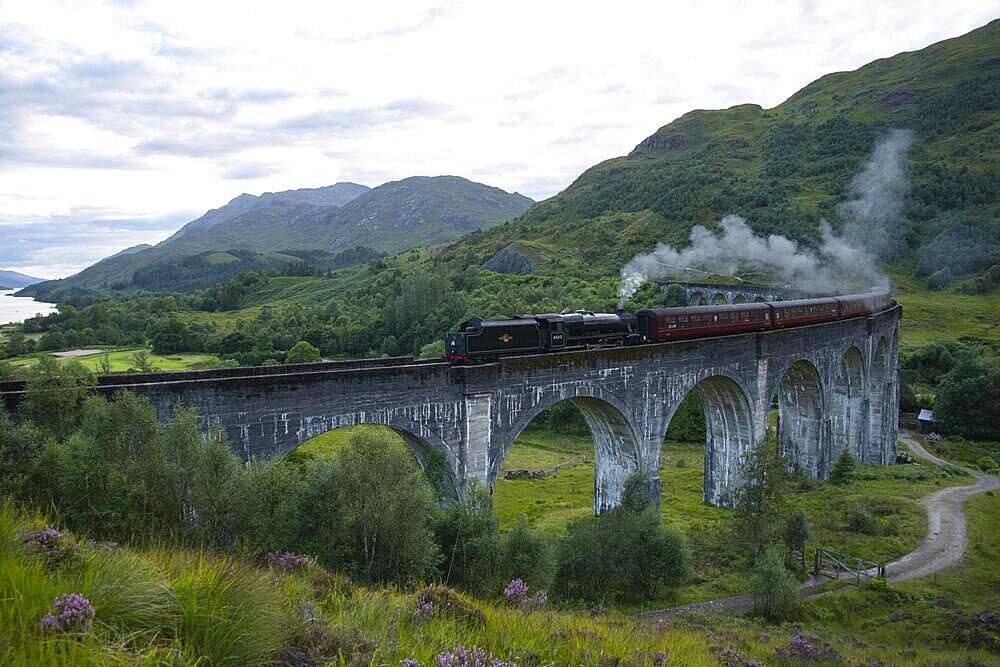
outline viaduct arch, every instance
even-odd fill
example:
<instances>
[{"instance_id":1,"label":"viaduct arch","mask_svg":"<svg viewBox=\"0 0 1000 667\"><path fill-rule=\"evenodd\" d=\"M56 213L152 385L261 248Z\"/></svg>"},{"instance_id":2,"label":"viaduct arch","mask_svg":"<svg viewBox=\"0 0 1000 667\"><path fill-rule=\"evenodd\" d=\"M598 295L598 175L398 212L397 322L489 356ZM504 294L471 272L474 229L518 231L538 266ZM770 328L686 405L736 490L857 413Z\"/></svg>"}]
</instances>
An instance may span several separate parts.
<instances>
[{"instance_id":1,"label":"viaduct arch","mask_svg":"<svg viewBox=\"0 0 1000 667\"><path fill-rule=\"evenodd\" d=\"M711 504L730 505L741 485L739 460L750 449L764 444L769 406L775 396L779 406L779 446L794 466L812 477L827 478L831 464L843 447L850 447L863 463L894 463L898 404L897 354L900 308L896 306L878 314L790 329L638 346L504 358L495 363L462 367L439 362L398 358L205 371L104 376L94 391L110 394L125 388L149 397L163 419L179 404L195 408L205 424L215 420L224 427L235 451L245 459L281 456L312 437L338 427L365 424L385 425L400 433L421 462L444 460L451 492L459 498L471 479L494 486L503 460L520 431L545 408L564 399L574 402L591 428L596 452L595 512L617 506L626 476L639 469L648 473L651 497L659 501L659 454L670 420L688 391L700 393L707 423L704 498ZM25 393L22 383L0 383L0 398L14 411Z\"/></svg>"}]
</instances>

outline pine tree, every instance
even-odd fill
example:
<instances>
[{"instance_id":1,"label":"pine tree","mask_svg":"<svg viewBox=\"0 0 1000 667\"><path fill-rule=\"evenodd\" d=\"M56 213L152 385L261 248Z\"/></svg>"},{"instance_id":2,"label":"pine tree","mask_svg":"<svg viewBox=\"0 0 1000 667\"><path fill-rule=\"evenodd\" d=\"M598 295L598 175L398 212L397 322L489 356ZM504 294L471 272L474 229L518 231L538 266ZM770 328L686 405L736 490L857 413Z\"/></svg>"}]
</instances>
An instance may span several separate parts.
<instances>
[{"instance_id":1,"label":"pine tree","mask_svg":"<svg viewBox=\"0 0 1000 667\"><path fill-rule=\"evenodd\" d=\"M848 448L844 448L836 462L831 470L830 481L835 484L840 485L847 484L852 480L855 467L855 460Z\"/></svg>"}]
</instances>

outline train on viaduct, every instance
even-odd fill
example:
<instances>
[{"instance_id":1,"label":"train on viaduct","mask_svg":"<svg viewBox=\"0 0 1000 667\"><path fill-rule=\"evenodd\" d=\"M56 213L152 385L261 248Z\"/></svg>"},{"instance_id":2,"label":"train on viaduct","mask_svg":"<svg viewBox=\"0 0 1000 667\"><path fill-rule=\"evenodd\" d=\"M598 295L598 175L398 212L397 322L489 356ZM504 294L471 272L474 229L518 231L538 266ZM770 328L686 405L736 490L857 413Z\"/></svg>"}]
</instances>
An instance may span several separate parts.
<instances>
[{"instance_id":1,"label":"train on viaduct","mask_svg":"<svg viewBox=\"0 0 1000 667\"><path fill-rule=\"evenodd\" d=\"M493 488L504 459L520 432L547 407L568 399L580 410L592 433L596 466L594 504L597 513L618 505L625 479L636 470L647 473L650 495L658 501L660 454L670 420L685 396L694 390L701 397L706 421L704 500L714 505L731 505L741 484L741 460L751 448L764 446L769 408L776 402L780 414L778 446L793 467L814 478L827 478L833 463L845 447L862 463L893 464L897 437L899 308L894 302L879 312L798 327L640 345L503 357L485 364L461 365L403 357L269 367L101 376L94 391L108 394L127 389L147 397L165 420L177 405L194 407L205 424L215 420L226 430L232 447L245 460L283 456L307 440L332 429L362 424L384 425L398 432L423 464L433 456L446 463L448 494L459 499L473 478ZM0 398L14 411L26 391L21 383L0 383Z\"/></svg>"}]
</instances>

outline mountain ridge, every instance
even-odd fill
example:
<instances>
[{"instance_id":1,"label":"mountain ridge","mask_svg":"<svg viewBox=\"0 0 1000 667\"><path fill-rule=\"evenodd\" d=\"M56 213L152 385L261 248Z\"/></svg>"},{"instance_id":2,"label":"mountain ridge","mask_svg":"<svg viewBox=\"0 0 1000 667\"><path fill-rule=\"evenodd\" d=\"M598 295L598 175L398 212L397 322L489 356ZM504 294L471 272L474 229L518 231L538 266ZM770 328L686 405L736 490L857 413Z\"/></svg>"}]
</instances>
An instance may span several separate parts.
<instances>
[{"instance_id":1,"label":"mountain ridge","mask_svg":"<svg viewBox=\"0 0 1000 667\"><path fill-rule=\"evenodd\" d=\"M246 259L245 271L304 262L302 251L317 251L328 254L319 260L336 262L333 255L361 246L369 250L364 255L399 252L413 246L442 243L471 230L486 228L520 215L534 203L530 198L455 176L416 176L371 187L342 182L333 186L251 195L245 193L183 226L178 232L155 246L135 251L128 249L97 262L71 277L34 286L26 294L51 296L54 292L73 288L96 289L128 289L136 271L144 272L144 289L156 289L155 283L145 282L156 266L201 256L205 259L196 269L206 277L194 286L210 284L212 277L223 279L242 269L237 263ZM213 263L220 268L212 272L205 266Z\"/></svg>"},{"instance_id":2,"label":"mountain ridge","mask_svg":"<svg viewBox=\"0 0 1000 667\"><path fill-rule=\"evenodd\" d=\"M46 279L32 276L15 271L7 270L0 270L0 284L5 285L4 289L18 289L46 281Z\"/></svg>"},{"instance_id":3,"label":"mountain ridge","mask_svg":"<svg viewBox=\"0 0 1000 667\"><path fill-rule=\"evenodd\" d=\"M340 182L332 185L316 188L304 188L273 192L265 192L258 196L247 193L243 193L232 199L225 206L210 210L200 217L184 225L169 238L156 245L168 244L195 229L208 229L244 214L263 207L276 205L285 206L307 205L320 207L325 206L341 206L371 189L366 186L350 182Z\"/></svg>"}]
</instances>

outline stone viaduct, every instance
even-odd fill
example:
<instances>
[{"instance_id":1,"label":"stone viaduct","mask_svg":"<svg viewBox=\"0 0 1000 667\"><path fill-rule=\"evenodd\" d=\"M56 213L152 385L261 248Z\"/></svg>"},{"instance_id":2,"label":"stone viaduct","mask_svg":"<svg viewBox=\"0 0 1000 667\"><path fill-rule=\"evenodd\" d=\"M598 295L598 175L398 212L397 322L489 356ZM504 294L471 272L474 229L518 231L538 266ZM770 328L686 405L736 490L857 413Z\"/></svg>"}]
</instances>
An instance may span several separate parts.
<instances>
[{"instance_id":1,"label":"stone viaduct","mask_svg":"<svg viewBox=\"0 0 1000 667\"><path fill-rule=\"evenodd\" d=\"M215 420L226 429L233 448L245 459L282 456L312 437L335 428L360 424L381 424L398 431L424 465L433 457L446 463L448 492L460 498L469 480L477 479L493 488L503 460L520 432L545 408L569 399L582 413L591 430L596 454L595 512L617 505L627 475L639 469L649 473L651 495L658 499L660 451L671 418L685 395L694 390L702 397L707 427L704 490L707 503L730 505L740 484L740 457L764 442L769 408L775 403L779 406L779 446L797 468L814 477L825 478L841 449L847 446L862 463L887 464L895 461L898 382L897 361L899 306L875 315L785 330L628 347L506 358L496 363L466 367L401 358L207 371L102 377L96 390L107 394L126 388L148 397L164 419L176 405L193 406L204 421ZM14 410L23 396L22 384L0 384L0 396Z\"/></svg>"},{"instance_id":2,"label":"stone viaduct","mask_svg":"<svg viewBox=\"0 0 1000 667\"><path fill-rule=\"evenodd\" d=\"M660 283L660 291L665 294L671 284L679 285L683 289L686 302L688 306L734 304L760 302L772 302L792 299L809 298L823 295L805 292L797 289L759 286L760 285L721 285L695 283Z\"/></svg>"}]
</instances>

